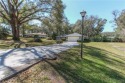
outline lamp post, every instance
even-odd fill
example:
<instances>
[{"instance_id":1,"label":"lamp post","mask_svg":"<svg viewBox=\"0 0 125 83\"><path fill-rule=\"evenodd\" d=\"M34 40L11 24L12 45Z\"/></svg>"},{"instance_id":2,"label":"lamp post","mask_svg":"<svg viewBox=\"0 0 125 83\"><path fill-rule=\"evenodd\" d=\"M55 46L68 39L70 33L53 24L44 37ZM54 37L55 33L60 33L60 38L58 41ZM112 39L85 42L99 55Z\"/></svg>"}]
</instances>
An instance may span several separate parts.
<instances>
[{"instance_id":1,"label":"lamp post","mask_svg":"<svg viewBox=\"0 0 125 83\"><path fill-rule=\"evenodd\" d=\"M86 16L86 11L84 11L80 12L80 13L82 17L82 32L81 45L81 58L83 58L83 55L82 57L83 53L83 35L84 23L83 25L85 14Z\"/></svg>"}]
</instances>

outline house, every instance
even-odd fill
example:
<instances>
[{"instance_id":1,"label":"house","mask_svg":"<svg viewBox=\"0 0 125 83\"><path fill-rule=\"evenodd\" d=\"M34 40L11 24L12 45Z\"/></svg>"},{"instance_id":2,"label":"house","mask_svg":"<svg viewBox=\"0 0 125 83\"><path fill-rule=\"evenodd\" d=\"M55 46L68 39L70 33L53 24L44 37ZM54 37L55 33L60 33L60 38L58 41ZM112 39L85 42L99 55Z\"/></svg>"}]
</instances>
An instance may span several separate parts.
<instances>
[{"instance_id":1,"label":"house","mask_svg":"<svg viewBox=\"0 0 125 83\"><path fill-rule=\"evenodd\" d=\"M56 36L56 40L65 39L66 40L67 35L66 34L62 34L64 35Z\"/></svg>"},{"instance_id":2,"label":"house","mask_svg":"<svg viewBox=\"0 0 125 83\"><path fill-rule=\"evenodd\" d=\"M41 38L46 38L47 36L47 34L45 33L29 33L24 35L26 36L24 37L35 37L33 36L37 35Z\"/></svg>"},{"instance_id":3,"label":"house","mask_svg":"<svg viewBox=\"0 0 125 83\"><path fill-rule=\"evenodd\" d=\"M67 41L72 42L78 42L76 41L81 40L81 37L82 35L78 33L75 33L67 35Z\"/></svg>"}]
</instances>

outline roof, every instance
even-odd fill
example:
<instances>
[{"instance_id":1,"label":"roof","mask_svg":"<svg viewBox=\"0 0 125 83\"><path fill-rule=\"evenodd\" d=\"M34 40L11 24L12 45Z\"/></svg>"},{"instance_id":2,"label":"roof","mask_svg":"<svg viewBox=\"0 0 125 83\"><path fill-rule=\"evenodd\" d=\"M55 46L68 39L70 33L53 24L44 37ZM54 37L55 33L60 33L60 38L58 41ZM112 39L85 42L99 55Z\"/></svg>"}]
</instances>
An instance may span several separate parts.
<instances>
[{"instance_id":1,"label":"roof","mask_svg":"<svg viewBox=\"0 0 125 83\"><path fill-rule=\"evenodd\" d=\"M78 33L75 33L67 35L67 37L76 36L82 36L82 35Z\"/></svg>"},{"instance_id":2,"label":"roof","mask_svg":"<svg viewBox=\"0 0 125 83\"><path fill-rule=\"evenodd\" d=\"M29 34L25 34L28 35L48 35L44 33L27 33Z\"/></svg>"},{"instance_id":3,"label":"roof","mask_svg":"<svg viewBox=\"0 0 125 83\"><path fill-rule=\"evenodd\" d=\"M57 36L55 37L66 37L68 35L64 34L63 35Z\"/></svg>"}]
</instances>

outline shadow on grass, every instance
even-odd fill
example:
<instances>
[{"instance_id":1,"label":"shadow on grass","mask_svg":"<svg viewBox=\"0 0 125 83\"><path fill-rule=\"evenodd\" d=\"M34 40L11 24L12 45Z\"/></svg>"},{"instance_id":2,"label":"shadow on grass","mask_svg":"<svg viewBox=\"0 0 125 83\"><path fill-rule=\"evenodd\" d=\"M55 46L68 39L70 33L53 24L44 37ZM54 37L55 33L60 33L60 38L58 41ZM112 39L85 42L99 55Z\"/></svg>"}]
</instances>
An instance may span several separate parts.
<instances>
[{"instance_id":1,"label":"shadow on grass","mask_svg":"<svg viewBox=\"0 0 125 83\"><path fill-rule=\"evenodd\" d=\"M0 48L5 49L6 49L10 46L4 45L0 45Z\"/></svg>"},{"instance_id":2,"label":"shadow on grass","mask_svg":"<svg viewBox=\"0 0 125 83\"><path fill-rule=\"evenodd\" d=\"M125 70L125 67L123 66L125 63L122 62L114 58L108 57L107 53L108 54L110 54L109 56L115 57L113 53L100 49L93 47L88 46L84 46L84 53L85 55L83 60L81 59L80 59L79 55L80 51L79 47L74 48L66 52L64 52L59 55L60 59L59 61L55 61L54 63L50 61L45 61L51 66L65 79L66 83L125 83L125 75L119 71L118 70L114 70L112 67L116 68L114 67L124 68ZM122 60L121 58L118 59ZM123 67L120 67L121 66Z\"/></svg>"}]
</instances>

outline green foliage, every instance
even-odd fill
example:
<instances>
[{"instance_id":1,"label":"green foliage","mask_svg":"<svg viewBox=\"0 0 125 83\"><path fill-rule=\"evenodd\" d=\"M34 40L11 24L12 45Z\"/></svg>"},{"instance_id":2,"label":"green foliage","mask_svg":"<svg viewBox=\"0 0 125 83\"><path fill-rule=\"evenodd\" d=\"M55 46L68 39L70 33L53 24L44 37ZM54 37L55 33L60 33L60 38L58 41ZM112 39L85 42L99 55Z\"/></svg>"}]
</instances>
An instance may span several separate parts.
<instances>
[{"instance_id":1,"label":"green foliage","mask_svg":"<svg viewBox=\"0 0 125 83\"><path fill-rule=\"evenodd\" d=\"M40 39L39 35L34 35L34 42L42 42L41 37Z\"/></svg>"},{"instance_id":2,"label":"green foliage","mask_svg":"<svg viewBox=\"0 0 125 83\"><path fill-rule=\"evenodd\" d=\"M39 35L34 35L34 38L39 38Z\"/></svg>"},{"instance_id":3,"label":"green foliage","mask_svg":"<svg viewBox=\"0 0 125 83\"><path fill-rule=\"evenodd\" d=\"M56 38L57 34L55 33L52 34L52 39L55 40L56 40Z\"/></svg>"},{"instance_id":4,"label":"green foliage","mask_svg":"<svg viewBox=\"0 0 125 83\"><path fill-rule=\"evenodd\" d=\"M48 37L47 40L52 40L52 37Z\"/></svg>"},{"instance_id":5,"label":"green foliage","mask_svg":"<svg viewBox=\"0 0 125 83\"><path fill-rule=\"evenodd\" d=\"M81 40L77 40L77 42L81 42Z\"/></svg>"},{"instance_id":6,"label":"green foliage","mask_svg":"<svg viewBox=\"0 0 125 83\"><path fill-rule=\"evenodd\" d=\"M113 40L113 42L123 42L122 38L119 38L119 36L115 36Z\"/></svg>"},{"instance_id":7,"label":"green foliage","mask_svg":"<svg viewBox=\"0 0 125 83\"><path fill-rule=\"evenodd\" d=\"M86 16L84 22L83 34L89 37L89 38L97 35L101 35L99 34L103 31L104 27L105 23L106 25L106 19L103 19L96 16ZM82 22L83 21L79 20L74 24L73 28L74 32L82 33L80 32L82 32L82 28L81 27Z\"/></svg>"},{"instance_id":8,"label":"green foliage","mask_svg":"<svg viewBox=\"0 0 125 83\"><path fill-rule=\"evenodd\" d=\"M62 41L66 41L66 38L61 38Z\"/></svg>"},{"instance_id":9,"label":"green foliage","mask_svg":"<svg viewBox=\"0 0 125 83\"><path fill-rule=\"evenodd\" d=\"M100 35L102 35L102 41L105 42L124 42L124 37L121 37L120 34L118 34L114 32L104 32Z\"/></svg>"},{"instance_id":10,"label":"green foliage","mask_svg":"<svg viewBox=\"0 0 125 83\"><path fill-rule=\"evenodd\" d=\"M84 39L83 43L84 42L90 42L90 39ZM83 42L81 40L77 40L77 42Z\"/></svg>"},{"instance_id":11,"label":"green foliage","mask_svg":"<svg viewBox=\"0 0 125 83\"><path fill-rule=\"evenodd\" d=\"M90 40L93 42L102 42L102 37L99 35L97 35L93 37L92 36Z\"/></svg>"},{"instance_id":12,"label":"green foliage","mask_svg":"<svg viewBox=\"0 0 125 83\"><path fill-rule=\"evenodd\" d=\"M56 40L57 45L58 44L63 43L63 41L61 40Z\"/></svg>"},{"instance_id":13,"label":"green foliage","mask_svg":"<svg viewBox=\"0 0 125 83\"><path fill-rule=\"evenodd\" d=\"M23 24L35 19L39 20L43 19L44 15L43 17L44 13L46 16L50 14L50 10L51 12L53 8L51 7L53 7L52 4L53 1L47 0L0 0L0 17L4 20L10 25L12 30L13 40L18 40L19 42L20 38L19 38L20 33L19 28L23 26Z\"/></svg>"},{"instance_id":14,"label":"green foliage","mask_svg":"<svg viewBox=\"0 0 125 83\"><path fill-rule=\"evenodd\" d=\"M0 28L0 39L6 39L9 34L9 30L5 28L1 27Z\"/></svg>"},{"instance_id":15,"label":"green foliage","mask_svg":"<svg viewBox=\"0 0 125 83\"><path fill-rule=\"evenodd\" d=\"M125 19L124 21L125 17L125 10L122 10L121 12L117 10L113 11L112 13L114 17L113 22L114 22L115 32L118 36L119 34L119 38L116 38L115 41L121 41L121 40L125 42Z\"/></svg>"},{"instance_id":16,"label":"green foliage","mask_svg":"<svg viewBox=\"0 0 125 83\"><path fill-rule=\"evenodd\" d=\"M43 41L39 38L37 38L33 41L36 42L41 42Z\"/></svg>"},{"instance_id":17,"label":"green foliage","mask_svg":"<svg viewBox=\"0 0 125 83\"><path fill-rule=\"evenodd\" d=\"M107 37L109 36L102 36L102 41L105 42L111 42L110 38Z\"/></svg>"},{"instance_id":18,"label":"green foliage","mask_svg":"<svg viewBox=\"0 0 125 83\"><path fill-rule=\"evenodd\" d=\"M43 29L49 36L49 37L53 36L52 37L55 41L56 37L54 36L59 36L63 34L67 34L71 32L71 28L69 22L67 18L64 14L65 5L63 4L62 0L54 0L53 7L53 9L51 13L51 17L43 19L42 22L44 24L42 24L44 28Z\"/></svg>"}]
</instances>

